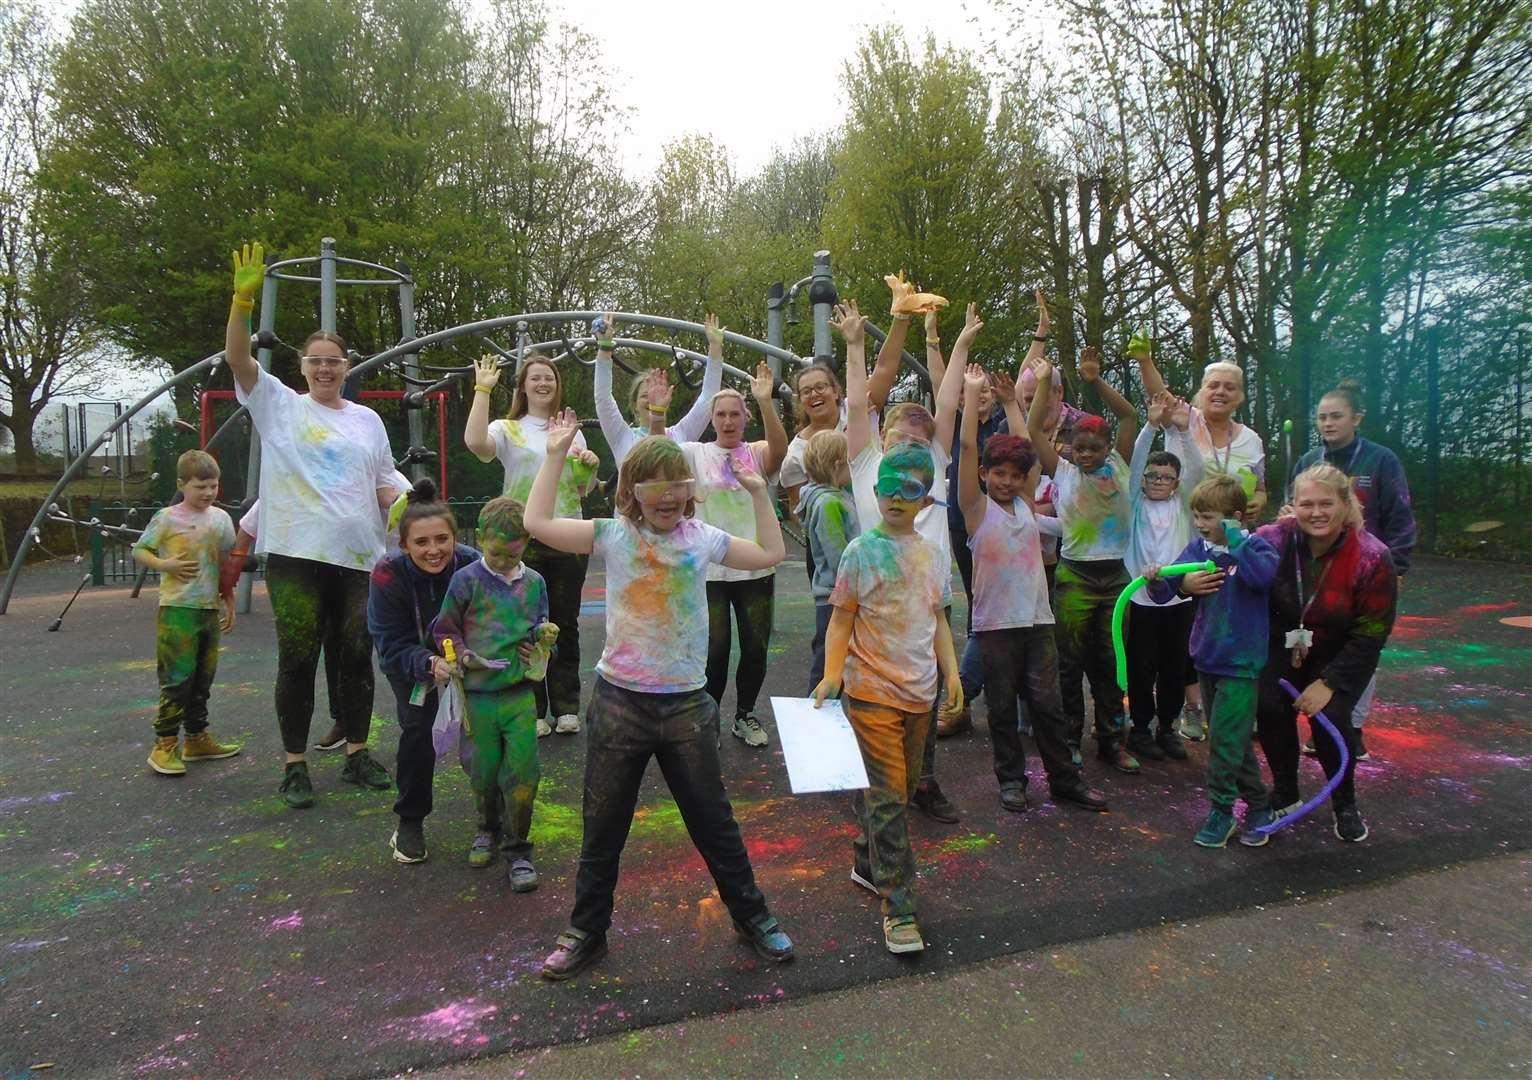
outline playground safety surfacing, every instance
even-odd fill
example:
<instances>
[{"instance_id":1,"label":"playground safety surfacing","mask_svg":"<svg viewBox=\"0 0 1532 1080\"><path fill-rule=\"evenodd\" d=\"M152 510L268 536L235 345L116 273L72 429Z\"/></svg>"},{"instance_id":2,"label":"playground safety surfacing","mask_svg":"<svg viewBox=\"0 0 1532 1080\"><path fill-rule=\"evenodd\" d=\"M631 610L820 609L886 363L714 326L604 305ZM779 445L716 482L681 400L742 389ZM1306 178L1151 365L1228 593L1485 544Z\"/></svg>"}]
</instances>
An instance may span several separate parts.
<instances>
[{"instance_id":1,"label":"playground safety surfacing","mask_svg":"<svg viewBox=\"0 0 1532 1080\"><path fill-rule=\"evenodd\" d=\"M844 795L791 796L778 745L754 752L725 733L722 752L730 792L764 893L798 946L794 964L768 964L739 941L653 767L624 858L608 959L570 984L546 984L537 974L568 914L579 845L583 735L542 740L543 779L533 829L541 887L527 896L510 893L503 864L473 871L464 860L473 825L468 787L455 763L439 765L428 863L405 867L390 859L391 795L341 785L339 754L311 754L318 806L299 813L279 803L280 747L271 708L275 642L264 595L225 642L212 703L215 732L246 743L238 758L192 765L184 780L155 777L144 764L155 700L153 589L134 601L121 589L86 590L57 633L46 632L76 579L68 566L29 572L0 629L0 1076L52 1062L59 1076L372 1076L777 1002L1028 949L1340 889L1530 846L1532 630L1502 621L1532 614L1532 573L1500 565L1421 560L1403 592L1403 612L1386 655L1358 787L1372 835L1360 846L1339 843L1323 810L1257 849L1201 850L1190 841L1204 814L1205 743L1187 763L1145 763L1141 776L1119 776L1088 762L1088 777L1112 799L1108 815L1052 805L1033 760L1033 810L1011 815L998 805L981 705L974 732L941 743L938 772L964 817L955 827L912 815L926 953L912 962L884 952L875 900L848 880L852 826ZM766 696L803 693L813 612L801 566L779 573L777 629ZM379 758L391 766L396 738L391 695L380 679L373 738ZM600 575L592 572L582 635L587 667L600 650ZM1273 990L1301 997L1305 972L1273 973ZM1522 979L1516 967L1482 965L1474 979ZM315 735L327 726L321 678ZM1421 940L1410 947L1437 952L1454 944ZM1323 779L1309 760L1305 795Z\"/></svg>"}]
</instances>

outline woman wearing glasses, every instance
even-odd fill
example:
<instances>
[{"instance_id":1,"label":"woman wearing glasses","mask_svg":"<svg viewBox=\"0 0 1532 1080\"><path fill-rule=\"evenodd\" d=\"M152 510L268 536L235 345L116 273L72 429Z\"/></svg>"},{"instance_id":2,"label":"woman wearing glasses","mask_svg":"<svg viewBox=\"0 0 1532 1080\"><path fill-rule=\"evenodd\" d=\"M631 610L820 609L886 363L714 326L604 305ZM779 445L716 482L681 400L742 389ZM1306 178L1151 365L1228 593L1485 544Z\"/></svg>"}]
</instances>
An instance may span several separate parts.
<instances>
[{"instance_id":1,"label":"woman wearing glasses","mask_svg":"<svg viewBox=\"0 0 1532 1080\"><path fill-rule=\"evenodd\" d=\"M261 523L255 552L266 555L267 584L277 632L278 662L275 704L287 762L281 791L288 806L301 808L313 805L313 790L304 756L312 717L316 666L322 647L337 663L338 717L347 738L344 781L380 790L392 786L387 771L369 756L366 746L372 712L374 686L366 608L371 567L384 555L384 514L400 492L384 424L374 411L341 396L350 363L345 341L334 332L316 331L302 345L300 367L309 392L301 395L261 368L251 356L249 318L265 272L261 244L234 253L234 293L226 330L226 358L235 378L237 400L246 407L261 438Z\"/></svg>"}]
</instances>

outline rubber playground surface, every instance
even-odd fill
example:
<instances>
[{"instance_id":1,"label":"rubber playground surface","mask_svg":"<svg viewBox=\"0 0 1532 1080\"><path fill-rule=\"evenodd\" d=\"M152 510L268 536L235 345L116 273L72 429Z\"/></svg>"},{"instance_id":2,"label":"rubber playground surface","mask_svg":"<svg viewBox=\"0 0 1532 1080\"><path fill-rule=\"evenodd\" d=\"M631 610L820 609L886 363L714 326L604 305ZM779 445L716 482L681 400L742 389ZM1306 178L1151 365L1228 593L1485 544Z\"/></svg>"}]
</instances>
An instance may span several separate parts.
<instances>
[{"instance_id":1,"label":"rubber playground surface","mask_svg":"<svg viewBox=\"0 0 1532 1080\"><path fill-rule=\"evenodd\" d=\"M964 818L950 827L913 814L925 954L898 960L883 950L876 901L849 881L851 820L845 795L791 796L777 741L757 752L724 735L724 772L762 890L798 947L796 962L773 966L739 941L653 767L624 859L608 959L570 984L546 984L537 973L570 911L579 841L583 735L542 740L543 780L532 831L542 886L530 895L511 894L501 864L475 871L464 860L474 825L467 783L455 763L439 763L427 864L399 867L388 852L392 795L342 786L338 754L311 755L318 806L293 812L279 803L280 747L271 705L275 642L264 594L225 642L212 702L215 733L246 742L240 757L191 766L185 779L158 778L144 764L155 700L153 589L133 601L122 588L86 589L57 634L46 632L79 577L69 564L27 570L0 631L0 1077L52 1062L61 1076L285 1075L374 1076L794 999L916 972L937 972L990 957L1360 885L1531 846L1532 628L1501 621L1532 614L1532 572L1503 565L1421 559L1403 591L1403 612L1387 651L1357 787L1372 834L1361 846L1337 842L1326 810L1278 833L1265 849L1200 850L1190 839L1205 813L1202 743L1186 763L1148 763L1136 778L1087 767L1113 804L1107 815L1052 805L1034 758L1031 812L1011 815L998 806L981 704L974 732L941 742L937 771ZM779 575L771 673L764 694L802 695L813 619L804 573L790 562ZM593 566L582 633L587 667L600 653L602 578ZM373 736L379 758L391 767L396 736L391 693L380 679ZM1273 991L1302 995L1305 971L1274 972ZM1524 979L1516 968L1475 968L1477 978ZM1452 940L1410 942L1423 953L1452 954ZM1304 775L1305 796L1323 781L1311 759ZM327 728L321 678L315 735Z\"/></svg>"}]
</instances>

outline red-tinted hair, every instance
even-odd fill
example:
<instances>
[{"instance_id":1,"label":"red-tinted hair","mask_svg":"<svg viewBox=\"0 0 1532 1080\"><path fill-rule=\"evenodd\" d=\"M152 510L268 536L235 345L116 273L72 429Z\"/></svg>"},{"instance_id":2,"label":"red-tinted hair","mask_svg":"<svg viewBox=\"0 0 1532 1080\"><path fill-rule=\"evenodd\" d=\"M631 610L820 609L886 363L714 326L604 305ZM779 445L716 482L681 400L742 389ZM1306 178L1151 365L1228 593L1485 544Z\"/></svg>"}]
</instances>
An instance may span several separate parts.
<instances>
[{"instance_id":1,"label":"red-tinted hair","mask_svg":"<svg viewBox=\"0 0 1532 1080\"><path fill-rule=\"evenodd\" d=\"M981 461L984 467L991 468L1001 464L1011 464L1024 475L1029 473L1037 461L1037 456L1029 440L1015 434L1004 433L993 435L986 441Z\"/></svg>"},{"instance_id":2,"label":"red-tinted hair","mask_svg":"<svg viewBox=\"0 0 1532 1080\"><path fill-rule=\"evenodd\" d=\"M1071 441L1082 435L1097 437L1108 443L1112 440L1109 425L1102 417L1092 414L1083 414L1075 420L1071 433Z\"/></svg>"}]
</instances>

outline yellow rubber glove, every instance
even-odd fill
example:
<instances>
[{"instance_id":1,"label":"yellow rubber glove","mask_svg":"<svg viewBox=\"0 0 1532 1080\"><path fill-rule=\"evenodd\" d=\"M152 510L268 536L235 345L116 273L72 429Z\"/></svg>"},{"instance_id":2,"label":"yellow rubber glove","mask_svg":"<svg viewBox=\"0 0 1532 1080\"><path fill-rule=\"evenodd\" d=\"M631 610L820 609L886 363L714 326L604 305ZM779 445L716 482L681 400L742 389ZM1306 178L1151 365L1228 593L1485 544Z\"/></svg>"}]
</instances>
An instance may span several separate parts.
<instances>
[{"instance_id":1,"label":"yellow rubber glove","mask_svg":"<svg viewBox=\"0 0 1532 1080\"><path fill-rule=\"evenodd\" d=\"M260 290L265 276L264 251L260 242L245 245L243 249L234 251L232 255L233 271L233 303L248 313L253 306L255 294Z\"/></svg>"}]
</instances>

